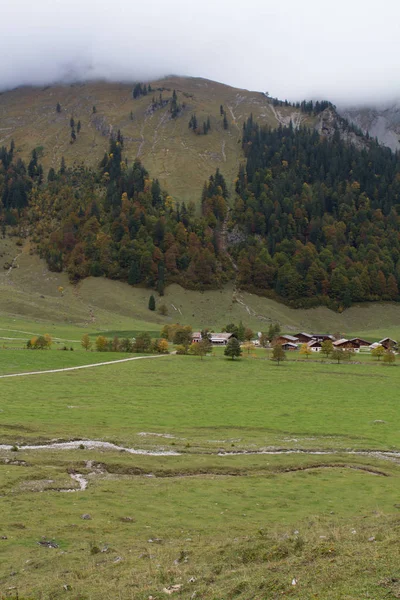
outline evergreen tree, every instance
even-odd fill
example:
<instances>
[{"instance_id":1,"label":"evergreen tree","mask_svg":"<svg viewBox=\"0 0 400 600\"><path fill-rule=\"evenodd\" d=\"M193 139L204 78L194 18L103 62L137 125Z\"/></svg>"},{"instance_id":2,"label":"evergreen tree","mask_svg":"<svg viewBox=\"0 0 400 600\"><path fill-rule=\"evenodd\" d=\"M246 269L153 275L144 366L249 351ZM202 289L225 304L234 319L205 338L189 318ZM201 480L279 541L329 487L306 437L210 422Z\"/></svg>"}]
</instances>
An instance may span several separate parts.
<instances>
[{"instance_id":1,"label":"evergreen tree","mask_svg":"<svg viewBox=\"0 0 400 600\"><path fill-rule=\"evenodd\" d=\"M156 304L155 299L153 295L151 295L149 299L149 301L148 306L149 310L154 311L156 307Z\"/></svg>"},{"instance_id":2,"label":"evergreen tree","mask_svg":"<svg viewBox=\"0 0 400 600\"><path fill-rule=\"evenodd\" d=\"M75 125L75 122L73 116L71 116L70 121L70 128L73 129L74 129Z\"/></svg>"},{"instance_id":3,"label":"evergreen tree","mask_svg":"<svg viewBox=\"0 0 400 600\"><path fill-rule=\"evenodd\" d=\"M228 130L229 126L228 125L228 121L225 113L224 112L223 122L223 126L224 130Z\"/></svg>"},{"instance_id":4,"label":"evergreen tree","mask_svg":"<svg viewBox=\"0 0 400 600\"><path fill-rule=\"evenodd\" d=\"M97 113L97 109L95 105L93 105L92 110L92 114L96 114Z\"/></svg>"},{"instance_id":5,"label":"evergreen tree","mask_svg":"<svg viewBox=\"0 0 400 600\"><path fill-rule=\"evenodd\" d=\"M225 113L222 103L220 106L220 116L223 116Z\"/></svg>"},{"instance_id":6,"label":"evergreen tree","mask_svg":"<svg viewBox=\"0 0 400 600\"><path fill-rule=\"evenodd\" d=\"M59 113L61 113L61 106L59 102L57 102L56 108L56 112Z\"/></svg>"},{"instance_id":7,"label":"evergreen tree","mask_svg":"<svg viewBox=\"0 0 400 600\"><path fill-rule=\"evenodd\" d=\"M130 267L128 275L128 282L130 285L134 285L141 282L141 277L140 266L136 260L133 260Z\"/></svg>"},{"instance_id":8,"label":"evergreen tree","mask_svg":"<svg viewBox=\"0 0 400 600\"><path fill-rule=\"evenodd\" d=\"M240 344L240 342L235 337L231 337L228 341L224 351L224 355L230 357L233 361L235 357L240 357L242 354L242 350Z\"/></svg>"}]
</instances>

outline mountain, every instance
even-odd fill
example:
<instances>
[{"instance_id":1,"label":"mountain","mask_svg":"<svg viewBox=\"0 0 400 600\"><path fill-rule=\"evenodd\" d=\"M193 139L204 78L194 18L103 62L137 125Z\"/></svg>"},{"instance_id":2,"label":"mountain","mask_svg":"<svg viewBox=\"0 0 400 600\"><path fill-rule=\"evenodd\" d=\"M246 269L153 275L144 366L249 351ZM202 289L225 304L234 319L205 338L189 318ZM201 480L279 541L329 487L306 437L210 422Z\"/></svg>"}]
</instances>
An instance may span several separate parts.
<instances>
[{"instance_id":1,"label":"mountain","mask_svg":"<svg viewBox=\"0 0 400 600\"><path fill-rule=\"evenodd\" d=\"M396 102L389 106L371 107L364 106L360 107L343 108L339 110L340 114L346 119L361 129L364 133L368 132L371 137L377 138L380 143L392 149L393 151L400 150L400 103Z\"/></svg>"},{"instance_id":2,"label":"mountain","mask_svg":"<svg viewBox=\"0 0 400 600\"><path fill-rule=\"evenodd\" d=\"M161 296L166 285L174 282L195 290L215 289L232 280L237 287L286 302L293 307L309 307L323 304L340 311L357 301L400 300L400 158L343 119L328 101L302 102L294 105L258 93L246 92L204 80L172 78L164 81L123 86L95 84L33 90L15 90L1 96L3 134L10 143L0 149L0 218L2 233L32 240L32 249L45 259L51 271L66 271L73 283L93 275L156 289Z\"/></svg>"},{"instance_id":3,"label":"mountain","mask_svg":"<svg viewBox=\"0 0 400 600\"><path fill-rule=\"evenodd\" d=\"M14 140L16 156L28 161L34 148L46 173L50 167L58 169L64 156L67 165L82 161L89 166L97 166L108 147L108 139L111 133L121 131L124 137L124 152L129 162L139 157L148 170L175 199L187 202L191 200L198 202L204 182L217 167L221 169L231 190L242 156L241 139L243 122L252 114L258 122L275 127L280 124L289 124L291 118L296 127L303 123L312 127L318 118L285 104L275 106L263 93L243 90L200 78L169 77L160 81L151 82L152 92L133 98L134 84L123 84L96 82L38 88L24 87L0 94L0 147ZM211 127L207 135L196 135L187 125L195 113L201 134L203 123L209 119ZM175 89L181 109L178 118L172 119L168 107ZM76 126L80 120L81 128L75 142L71 145L71 116ZM227 130L223 126L223 117L220 110L221 104L226 114ZM57 102L61 109L57 113ZM162 105L158 102L162 95Z\"/></svg>"}]
</instances>

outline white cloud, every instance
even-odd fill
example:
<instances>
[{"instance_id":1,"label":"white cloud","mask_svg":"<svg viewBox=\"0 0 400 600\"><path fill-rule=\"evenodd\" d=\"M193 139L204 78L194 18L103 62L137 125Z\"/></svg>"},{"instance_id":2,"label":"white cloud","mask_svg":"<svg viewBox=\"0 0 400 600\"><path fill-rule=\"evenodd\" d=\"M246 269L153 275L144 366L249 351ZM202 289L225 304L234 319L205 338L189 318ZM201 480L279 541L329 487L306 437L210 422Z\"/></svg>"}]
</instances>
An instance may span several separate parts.
<instances>
[{"instance_id":1,"label":"white cloud","mask_svg":"<svg viewBox=\"0 0 400 600\"><path fill-rule=\"evenodd\" d=\"M400 4L394 0L382 0L379 4L370 0L337 0L333 3L323 3L319 0L289 0L279 3L274 0L249 0L245 3L234 0L206 0L196 4L179 0L116 0L112 2L101 0L14 0L2 7L3 30L0 39L0 87L4 89L23 84L45 84L65 78L105 77L114 80L148 79L171 73L204 77L255 90L269 91L271 95L294 100L310 97L328 98L336 102L376 101L400 97Z\"/></svg>"}]
</instances>

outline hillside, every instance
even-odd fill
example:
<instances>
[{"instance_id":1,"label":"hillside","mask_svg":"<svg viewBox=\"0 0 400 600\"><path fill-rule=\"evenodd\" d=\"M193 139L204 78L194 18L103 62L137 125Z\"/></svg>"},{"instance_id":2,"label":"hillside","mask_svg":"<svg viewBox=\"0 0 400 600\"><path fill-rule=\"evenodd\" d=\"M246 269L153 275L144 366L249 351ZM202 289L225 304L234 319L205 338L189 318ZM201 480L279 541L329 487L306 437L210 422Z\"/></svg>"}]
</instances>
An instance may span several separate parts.
<instances>
[{"instance_id":1,"label":"hillside","mask_svg":"<svg viewBox=\"0 0 400 600\"><path fill-rule=\"evenodd\" d=\"M99 82L40 88L24 87L0 94L0 145L7 145L14 139L18 156L28 161L33 148L38 148L40 160L46 172L51 167L58 169L63 155L68 166L79 160L90 166L97 166L107 148L110 133L120 130L124 137L125 156L132 162L137 156L141 159L152 177L157 177L161 185L177 200L198 202L204 182L219 166L231 188L243 155L240 143L243 123L252 113L258 122L275 127L280 123L289 125L290 119L297 125L302 123L313 124L316 119L289 106L273 106L264 94L235 88L222 84L198 78L169 77L160 81L150 82L154 92L132 99L133 84L122 84ZM171 97L175 88L179 102L186 105L176 119L171 119L167 106L152 110L152 97L158 100L160 92L165 101ZM195 135L187 125L194 112L201 126L209 116L211 129L207 135ZM81 130L74 145L70 143L70 116L81 123ZM221 104L226 112L228 129L224 131L220 108ZM62 112L55 111L58 102Z\"/></svg>"},{"instance_id":2,"label":"hillside","mask_svg":"<svg viewBox=\"0 0 400 600\"><path fill-rule=\"evenodd\" d=\"M283 331L295 333L302 331L341 332L344 336L359 335L379 339L387 335L400 339L400 305L395 303L377 303L356 305L340 314L323 307L308 309L293 309L273 300L237 290L230 284L221 289L201 292L186 290L175 284L166 287L164 298L157 298L157 307L164 303L167 308L167 316L148 310L149 290L104 278L87 278L77 286L69 284L67 273L51 273L43 260L31 252L29 243L19 248L12 239L0 240L0 337L21 337L21 333L12 330L21 330L33 333L47 332L56 336L79 339L84 331L117 331L122 338L125 331L148 330L155 336L165 323L178 322L191 325L195 329L206 327L218 330L230 322L237 323L241 320L255 331L266 331L271 323L279 323ZM2 268L12 263L14 268ZM7 346L7 338L1 341Z\"/></svg>"}]
</instances>

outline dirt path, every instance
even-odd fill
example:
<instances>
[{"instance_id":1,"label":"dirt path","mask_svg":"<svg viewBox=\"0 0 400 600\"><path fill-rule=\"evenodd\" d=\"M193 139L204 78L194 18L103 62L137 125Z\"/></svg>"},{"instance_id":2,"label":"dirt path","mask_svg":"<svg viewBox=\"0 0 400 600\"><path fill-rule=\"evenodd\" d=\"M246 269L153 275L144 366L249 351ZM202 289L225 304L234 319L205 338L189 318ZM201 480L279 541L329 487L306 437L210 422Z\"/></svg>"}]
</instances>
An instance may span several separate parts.
<instances>
[{"instance_id":1,"label":"dirt path","mask_svg":"<svg viewBox=\"0 0 400 600\"><path fill-rule=\"evenodd\" d=\"M136 360L161 358L169 355L153 355L151 356L147 356L133 357L129 358L90 364L88 365L83 365L72 367L63 368L48 370L41 371L25 372L12 374L0 375L0 379L5 378L26 376L46 374L64 372L109 365L120 363L128 362Z\"/></svg>"}]
</instances>

